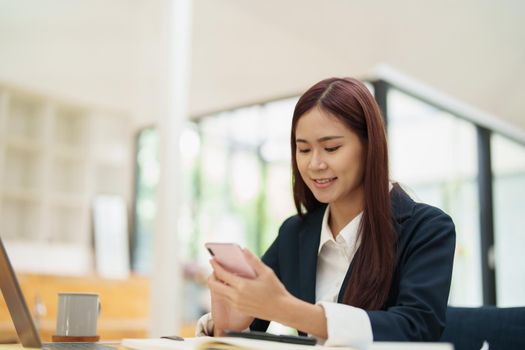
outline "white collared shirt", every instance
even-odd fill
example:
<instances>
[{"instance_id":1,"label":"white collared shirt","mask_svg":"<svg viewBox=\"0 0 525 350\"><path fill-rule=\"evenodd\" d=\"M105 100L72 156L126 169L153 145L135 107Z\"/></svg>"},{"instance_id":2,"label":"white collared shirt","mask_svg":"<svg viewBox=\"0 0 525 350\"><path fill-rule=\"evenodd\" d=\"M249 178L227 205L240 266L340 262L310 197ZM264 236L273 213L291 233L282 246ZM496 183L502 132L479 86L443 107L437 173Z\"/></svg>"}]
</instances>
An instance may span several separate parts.
<instances>
[{"instance_id":1,"label":"white collared shirt","mask_svg":"<svg viewBox=\"0 0 525 350\"><path fill-rule=\"evenodd\" d=\"M366 312L362 309L344 304L337 303L339 293L347 271L360 243L357 239L357 235L362 213L358 215L342 229L335 239L328 224L330 210L328 205L323 217L318 255L316 282L316 304L321 305L324 310L327 323L327 338L324 345L329 346L351 345L357 347L365 347L373 341L373 335L370 320Z\"/></svg>"}]
</instances>

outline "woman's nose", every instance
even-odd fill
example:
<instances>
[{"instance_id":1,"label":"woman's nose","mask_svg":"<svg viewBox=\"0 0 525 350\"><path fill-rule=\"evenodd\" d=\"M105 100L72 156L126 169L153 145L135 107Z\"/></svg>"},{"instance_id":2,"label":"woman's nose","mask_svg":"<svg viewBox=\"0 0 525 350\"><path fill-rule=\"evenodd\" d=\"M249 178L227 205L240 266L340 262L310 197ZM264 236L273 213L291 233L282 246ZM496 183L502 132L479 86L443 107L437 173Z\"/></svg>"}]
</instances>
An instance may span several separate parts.
<instances>
[{"instance_id":1,"label":"woman's nose","mask_svg":"<svg viewBox=\"0 0 525 350\"><path fill-rule=\"evenodd\" d=\"M323 170L327 168L327 165L325 161L319 155L314 152L311 159L310 158L309 166L310 170Z\"/></svg>"}]
</instances>

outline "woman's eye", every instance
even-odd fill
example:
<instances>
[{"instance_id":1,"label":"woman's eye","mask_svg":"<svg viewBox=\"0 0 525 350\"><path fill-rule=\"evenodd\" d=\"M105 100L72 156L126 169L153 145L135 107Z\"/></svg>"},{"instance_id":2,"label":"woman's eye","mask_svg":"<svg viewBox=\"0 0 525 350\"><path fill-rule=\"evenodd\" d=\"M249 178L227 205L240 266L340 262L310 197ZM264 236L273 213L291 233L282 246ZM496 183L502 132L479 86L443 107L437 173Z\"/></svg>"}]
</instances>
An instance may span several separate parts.
<instances>
[{"instance_id":1,"label":"woman's eye","mask_svg":"<svg viewBox=\"0 0 525 350\"><path fill-rule=\"evenodd\" d=\"M337 147L329 147L325 148L326 151L330 153L333 152L334 152L340 148L340 146L335 146Z\"/></svg>"},{"instance_id":2,"label":"woman's eye","mask_svg":"<svg viewBox=\"0 0 525 350\"><path fill-rule=\"evenodd\" d=\"M311 150L307 149L299 149L299 152L302 153L307 153Z\"/></svg>"}]
</instances>

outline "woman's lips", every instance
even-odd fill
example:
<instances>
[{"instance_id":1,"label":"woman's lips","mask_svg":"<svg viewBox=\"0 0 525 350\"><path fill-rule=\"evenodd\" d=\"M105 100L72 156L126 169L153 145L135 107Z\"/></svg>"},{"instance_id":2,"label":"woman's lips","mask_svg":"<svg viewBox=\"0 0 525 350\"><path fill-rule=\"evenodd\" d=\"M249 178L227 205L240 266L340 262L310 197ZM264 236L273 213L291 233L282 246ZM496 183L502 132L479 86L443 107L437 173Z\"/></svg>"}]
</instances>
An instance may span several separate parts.
<instances>
[{"instance_id":1,"label":"woman's lips","mask_svg":"<svg viewBox=\"0 0 525 350\"><path fill-rule=\"evenodd\" d=\"M312 181L315 187L321 189L327 188L328 187L332 185L337 178L338 177L332 177L330 178L326 178L312 179Z\"/></svg>"}]
</instances>

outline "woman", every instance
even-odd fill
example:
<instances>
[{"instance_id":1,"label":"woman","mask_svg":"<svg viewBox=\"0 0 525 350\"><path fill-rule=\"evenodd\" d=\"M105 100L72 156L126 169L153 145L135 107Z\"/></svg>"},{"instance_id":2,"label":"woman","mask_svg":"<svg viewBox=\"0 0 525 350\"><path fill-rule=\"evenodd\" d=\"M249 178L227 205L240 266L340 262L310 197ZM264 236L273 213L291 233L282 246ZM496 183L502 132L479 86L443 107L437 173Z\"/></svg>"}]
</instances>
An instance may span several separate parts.
<instances>
[{"instance_id":1,"label":"woman","mask_svg":"<svg viewBox=\"0 0 525 350\"><path fill-rule=\"evenodd\" d=\"M317 83L302 95L297 104L293 115L291 136L294 199L298 214L286 220L281 227L277 238L260 260L245 249L245 254L258 276L252 280L242 278L226 271L214 260L210 261L214 271L208 282L212 297L212 312L199 321L199 333L221 335L224 329L243 330L249 327L253 330L265 331L271 319L325 341L325 345L363 346L373 341L438 341L445 324L445 314L450 285L455 245L455 227L450 217L437 208L415 202L396 184L389 184L387 146L384 126L379 108L367 88L359 80L331 78Z\"/></svg>"}]
</instances>

